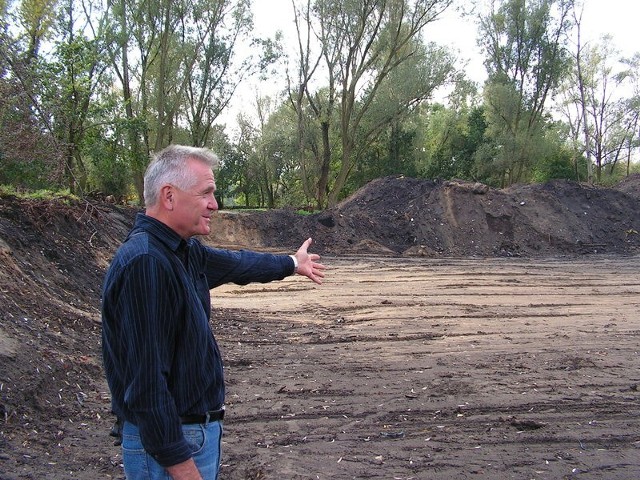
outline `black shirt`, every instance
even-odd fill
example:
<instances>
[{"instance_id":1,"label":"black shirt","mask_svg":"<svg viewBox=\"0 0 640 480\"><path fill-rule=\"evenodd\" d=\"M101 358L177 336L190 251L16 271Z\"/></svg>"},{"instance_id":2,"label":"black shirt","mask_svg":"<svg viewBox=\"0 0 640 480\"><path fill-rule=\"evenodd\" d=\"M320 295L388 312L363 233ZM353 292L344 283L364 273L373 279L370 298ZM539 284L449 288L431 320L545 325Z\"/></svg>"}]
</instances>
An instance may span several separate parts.
<instances>
[{"instance_id":1,"label":"black shirt","mask_svg":"<svg viewBox=\"0 0 640 480\"><path fill-rule=\"evenodd\" d=\"M191 458L191 451L182 434L180 416L203 413L220 408L224 401L223 366L218 346L209 326L210 312L210 289L226 283L243 284L278 280L294 273L293 259L286 255L276 255L245 251L232 251L209 248L193 238L186 241L163 223L143 214L138 214L133 228L122 246L118 249L106 274L102 299L102 343L104 367L112 396L112 409L117 416L138 426L145 449L163 466L171 466Z\"/></svg>"}]
</instances>

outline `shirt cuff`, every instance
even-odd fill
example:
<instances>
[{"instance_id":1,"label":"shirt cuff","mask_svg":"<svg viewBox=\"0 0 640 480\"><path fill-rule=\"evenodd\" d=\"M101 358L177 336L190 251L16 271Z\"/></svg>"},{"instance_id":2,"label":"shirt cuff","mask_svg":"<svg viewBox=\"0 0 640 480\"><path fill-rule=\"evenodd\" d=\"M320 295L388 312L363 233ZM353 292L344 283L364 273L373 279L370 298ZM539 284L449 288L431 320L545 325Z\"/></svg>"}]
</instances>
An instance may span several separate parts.
<instances>
[{"instance_id":1,"label":"shirt cuff","mask_svg":"<svg viewBox=\"0 0 640 480\"><path fill-rule=\"evenodd\" d=\"M294 274L297 273L298 269L298 263L297 259L294 255L290 255L290 256L292 259L294 264L294 268L293 272Z\"/></svg>"}]
</instances>

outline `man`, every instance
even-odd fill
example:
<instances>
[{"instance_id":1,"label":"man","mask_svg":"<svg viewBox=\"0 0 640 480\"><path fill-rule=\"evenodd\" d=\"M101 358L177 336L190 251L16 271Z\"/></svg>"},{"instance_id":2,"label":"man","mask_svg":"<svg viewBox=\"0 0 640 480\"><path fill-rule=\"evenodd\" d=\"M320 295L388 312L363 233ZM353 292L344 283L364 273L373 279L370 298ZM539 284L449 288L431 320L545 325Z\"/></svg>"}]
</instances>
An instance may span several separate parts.
<instances>
[{"instance_id":1,"label":"man","mask_svg":"<svg viewBox=\"0 0 640 480\"><path fill-rule=\"evenodd\" d=\"M318 255L307 253L312 239L306 240L294 255L276 255L247 251L238 252L209 248L192 237L210 233L210 216L219 208L214 195L216 188L213 171L218 158L208 150L174 145L158 153L147 169L144 180L145 214L138 214L134 226L114 257L105 277L102 300L102 343L105 372L112 396L112 408L121 423L123 462L127 479L216 479L218 474L224 405L223 367L216 341L209 327L210 311L210 289L225 283L270 282L297 273L321 285L324 274Z\"/></svg>"}]
</instances>

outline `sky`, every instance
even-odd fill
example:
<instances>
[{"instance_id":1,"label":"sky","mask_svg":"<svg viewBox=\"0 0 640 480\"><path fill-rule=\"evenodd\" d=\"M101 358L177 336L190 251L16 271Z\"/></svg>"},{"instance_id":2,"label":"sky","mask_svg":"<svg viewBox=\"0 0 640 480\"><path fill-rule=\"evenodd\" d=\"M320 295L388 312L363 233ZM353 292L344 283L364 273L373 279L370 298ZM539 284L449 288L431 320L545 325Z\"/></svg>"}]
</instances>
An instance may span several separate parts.
<instances>
[{"instance_id":1,"label":"sky","mask_svg":"<svg viewBox=\"0 0 640 480\"><path fill-rule=\"evenodd\" d=\"M605 34L610 34L613 38L613 44L622 54L630 56L634 53L640 51L640 36L638 22L640 11L640 2L636 0L585 0L582 21L582 43L597 41ZM454 9L450 9L441 19L427 26L424 37L439 44L448 46L456 52L461 61L467 62L466 71L469 78L482 84L486 75L479 49L476 44L476 26L473 20L463 18ZM285 43L294 41L295 37L291 0L253 0L254 25L254 34L262 36L273 36L277 30L282 30ZM275 80L268 82L250 82L240 88L233 99L229 115L234 117L236 112L241 110L247 113L254 111L256 91L262 95L276 95L275 87L281 88L285 83Z\"/></svg>"}]
</instances>

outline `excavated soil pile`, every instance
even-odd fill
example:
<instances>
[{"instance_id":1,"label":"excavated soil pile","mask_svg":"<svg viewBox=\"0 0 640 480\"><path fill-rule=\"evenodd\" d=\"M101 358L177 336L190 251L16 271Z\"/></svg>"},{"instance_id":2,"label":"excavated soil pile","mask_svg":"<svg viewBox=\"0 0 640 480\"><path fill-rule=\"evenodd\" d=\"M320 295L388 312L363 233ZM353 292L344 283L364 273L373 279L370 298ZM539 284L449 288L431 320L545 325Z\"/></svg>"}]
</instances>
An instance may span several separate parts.
<instances>
[{"instance_id":1,"label":"excavated soil pile","mask_svg":"<svg viewBox=\"0 0 640 480\"><path fill-rule=\"evenodd\" d=\"M372 182L331 210L301 218L293 212L273 211L258 214L220 213L213 222L211 241L224 244L252 246L256 244L272 248L295 248L307 235L314 238L315 248L322 253L341 254L380 254L422 256L542 256L591 253L634 253L640 244L636 230L640 224L639 193L640 177L633 176L624 181L619 189L602 188L561 181L538 185L515 186L504 190L490 189L484 185L460 182L438 182L405 178L383 178Z\"/></svg>"}]
</instances>

